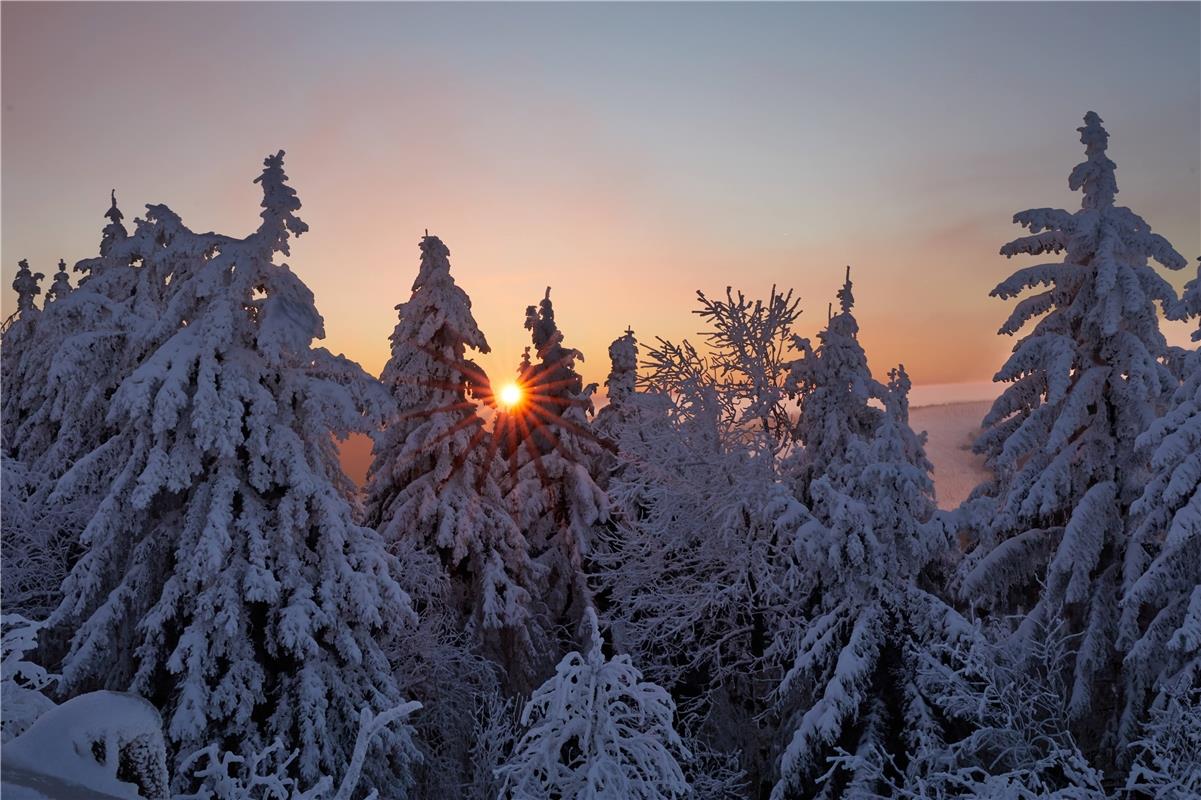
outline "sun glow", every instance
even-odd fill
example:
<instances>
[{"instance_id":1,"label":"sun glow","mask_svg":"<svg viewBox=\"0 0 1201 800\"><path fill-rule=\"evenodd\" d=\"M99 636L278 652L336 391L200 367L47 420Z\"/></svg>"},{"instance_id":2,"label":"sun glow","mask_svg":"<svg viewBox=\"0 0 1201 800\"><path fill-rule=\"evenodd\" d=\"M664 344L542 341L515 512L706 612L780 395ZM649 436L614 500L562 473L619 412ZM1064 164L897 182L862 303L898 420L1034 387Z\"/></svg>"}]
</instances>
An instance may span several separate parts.
<instances>
[{"instance_id":1,"label":"sun glow","mask_svg":"<svg viewBox=\"0 0 1201 800\"><path fill-rule=\"evenodd\" d=\"M509 383L502 387L498 396L501 405L507 408L512 408L516 406L521 402L523 395L522 388L515 383Z\"/></svg>"}]
</instances>

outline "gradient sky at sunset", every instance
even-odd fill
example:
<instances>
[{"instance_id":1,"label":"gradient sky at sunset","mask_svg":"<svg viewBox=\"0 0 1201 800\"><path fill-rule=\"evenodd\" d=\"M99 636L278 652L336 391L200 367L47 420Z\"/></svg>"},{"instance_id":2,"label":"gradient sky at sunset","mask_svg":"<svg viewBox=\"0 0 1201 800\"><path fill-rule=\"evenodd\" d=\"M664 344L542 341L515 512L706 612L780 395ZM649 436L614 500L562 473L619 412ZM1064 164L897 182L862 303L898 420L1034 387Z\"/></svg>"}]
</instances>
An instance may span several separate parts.
<instances>
[{"instance_id":1,"label":"gradient sky at sunset","mask_svg":"<svg viewBox=\"0 0 1201 800\"><path fill-rule=\"evenodd\" d=\"M244 235L258 223L260 160L281 147L311 231L294 244L290 265L309 284L326 319L327 347L350 355L376 374L385 360L397 303L408 297L423 228L442 237L495 353L482 361L496 379L514 367L525 343L524 310L550 286L567 344L584 350L588 380L604 379L607 343L629 324L643 341L692 335L695 289L720 294L728 283L760 295L774 283L800 293L804 335L820 327L846 264L853 265L862 338L877 371L903 359L917 384L981 381L992 375L1012 343L994 334L1011 305L986 295L1015 265L996 255L999 245L1019 234L1011 214L1032 206L1079 206L1065 178L1084 153L1075 129L1090 108L1106 120L1123 202L1138 211L1190 261L1201 253L1201 4L515 4L4 4L2 11L2 250L5 316L15 307L10 285L19 257L49 276L60 256L71 262L95 254L112 187L130 224L148 202L166 202L194 229Z\"/></svg>"}]
</instances>

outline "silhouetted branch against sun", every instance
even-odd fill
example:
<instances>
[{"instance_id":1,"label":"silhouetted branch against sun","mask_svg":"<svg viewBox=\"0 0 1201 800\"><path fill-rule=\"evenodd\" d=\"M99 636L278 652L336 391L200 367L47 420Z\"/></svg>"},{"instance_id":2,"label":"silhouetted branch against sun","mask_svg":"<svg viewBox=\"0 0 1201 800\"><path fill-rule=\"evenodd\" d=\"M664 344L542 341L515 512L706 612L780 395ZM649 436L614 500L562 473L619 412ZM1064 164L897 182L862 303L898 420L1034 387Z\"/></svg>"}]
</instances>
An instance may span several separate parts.
<instances>
[{"instance_id":1,"label":"silhouetted branch against sun","mask_svg":"<svg viewBox=\"0 0 1201 800\"><path fill-rule=\"evenodd\" d=\"M443 353L428 345L417 342L410 338L406 341L415 349L427 355L432 359L452 368L463 378L463 382L442 382L425 379L410 379L406 376L402 382L431 386L449 391L457 391L463 387L471 396L493 405L490 381L487 375L474 361L465 358L455 359L447 358Z\"/></svg>"},{"instance_id":2,"label":"silhouetted branch against sun","mask_svg":"<svg viewBox=\"0 0 1201 800\"><path fill-rule=\"evenodd\" d=\"M475 408L475 404L468 401L461 401L430 409L424 409L420 411L410 412L400 414L396 419L404 420L430 416L439 413L447 413L455 411L473 411Z\"/></svg>"}]
</instances>

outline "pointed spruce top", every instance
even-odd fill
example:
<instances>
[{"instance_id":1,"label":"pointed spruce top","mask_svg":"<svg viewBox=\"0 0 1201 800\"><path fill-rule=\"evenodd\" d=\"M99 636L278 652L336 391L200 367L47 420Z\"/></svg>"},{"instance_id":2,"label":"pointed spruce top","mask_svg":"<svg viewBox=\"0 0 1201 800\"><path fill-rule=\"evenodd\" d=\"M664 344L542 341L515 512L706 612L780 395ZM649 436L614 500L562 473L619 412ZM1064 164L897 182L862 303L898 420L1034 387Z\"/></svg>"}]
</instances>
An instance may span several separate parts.
<instances>
[{"instance_id":1,"label":"pointed spruce top","mask_svg":"<svg viewBox=\"0 0 1201 800\"><path fill-rule=\"evenodd\" d=\"M908 421L909 393L912 387L912 383L902 363L895 368L889 371L888 392L888 400L885 407L894 412L900 412L904 420Z\"/></svg>"},{"instance_id":2,"label":"pointed spruce top","mask_svg":"<svg viewBox=\"0 0 1201 800\"><path fill-rule=\"evenodd\" d=\"M1117 166L1106 155L1109 135L1102 125L1102 120L1095 112L1089 111L1084 118L1085 125L1077 129L1081 133L1080 140L1086 147L1086 160L1075 167L1069 177L1069 186L1073 191L1083 189L1082 207L1086 209L1099 209L1111 206L1118 191L1115 172Z\"/></svg>"},{"instance_id":3,"label":"pointed spruce top","mask_svg":"<svg viewBox=\"0 0 1201 800\"><path fill-rule=\"evenodd\" d=\"M115 194L115 188L111 193L111 205L104 215L109 221L102 231L102 240L100 246L100 256L107 256L114 244L127 238L128 232L122 223L123 215L118 206Z\"/></svg>"},{"instance_id":4,"label":"pointed spruce top","mask_svg":"<svg viewBox=\"0 0 1201 800\"><path fill-rule=\"evenodd\" d=\"M46 294L47 301L55 301L61 299L70 293L72 289L69 279L65 260L61 259L58 263L58 270L53 277L53 281Z\"/></svg>"},{"instance_id":5,"label":"pointed spruce top","mask_svg":"<svg viewBox=\"0 0 1201 800\"><path fill-rule=\"evenodd\" d=\"M854 305L853 286L850 276L850 266L847 266L843 286L836 292L841 312L835 316L831 313L826 330L818 334L818 338L824 343L829 343L829 335L834 335L857 340L858 326L856 319L851 313Z\"/></svg>"},{"instance_id":6,"label":"pointed spruce top","mask_svg":"<svg viewBox=\"0 0 1201 800\"><path fill-rule=\"evenodd\" d=\"M421 256L419 271L412 286L414 292L423 286L429 285L441 279L451 280L450 275L449 250L439 237L429 235L427 229L425 234L420 241L419 245Z\"/></svg>"},{"instance_id":7,"label":"pointed spruce top","mask_svg":"<svg viewBox=\"0 0 1201 800\"><path fill-rule=\"evenodd\" d=\"M635 391L638 349L633 330L628 327L624 334L611 343L608 350L611 362L611 370L606 381L606 387L610 403L619 404Z\"/></svg>"},{"instance_id":8,"label":"pointed spruce top","mask_svg":"<svg viewBox=\"0 0 1201 800\"><path fill-rule=\"evenodd\" d=\"M544 297L537 306L527 306L525 328L532 332L532 341L540 358L545 358L548 351L558 343L562 338L555 321L553 306L550 296L551 288L547 287Z\"/></svg>"},{"instance_id":9,"label":"pointed spruce top","mask_svg":"<svg viewBox=\"0 0 1201 800\"><path fill-rule=\"evenodd\" d=\"M124 216L119 209L115 195L115 187L111 192L110 196L111 200L111 204L109 210L103 215L115 224L120 224Z\"/></svg>"},{"instance_id":10,"label":"pointed spruce top","mask_svg":"<svg viewBox=\"0 0 1201 800\"><path fill-rule=\"evenodd\" d=\"M848 313L852 310L854 303L854 299L852 291L852 282L850 276L851 267L847 265L843 287L835 294L839 300L841 310L844 314Z\"/></svg>"},{"instance_id":11,"label":"pointed spruce top","mask_svg":"<svg viewBox=\"0 0 1201 800\"><path fill-rule=\"evenodd\" d=\"M35 310L34 298L41 293L39 283L45 276L41 273L32 273L26 259L20 259L19 268L11 287L18 293L18 312L26 312Z\"/></svg>"},{"instance_id":12,"label":"pointed spruce top","mask_svg":"<svg viewBox=\"0 0 1201 800\"><path fill-rule=\"evenodd\" d=\"M274 155L267 156L264 160L264 170L254 182L262 185L263 195L261 216L264 221L257 232L270 242L273 249L286 255L290 254L288 243L289 233L298 236L309 230L308 225L293 213L301 209L301 203L295 190L286 184L287 177L284 171L283 162L285 151L281 150Z\"/></svg>"}]
</instances>

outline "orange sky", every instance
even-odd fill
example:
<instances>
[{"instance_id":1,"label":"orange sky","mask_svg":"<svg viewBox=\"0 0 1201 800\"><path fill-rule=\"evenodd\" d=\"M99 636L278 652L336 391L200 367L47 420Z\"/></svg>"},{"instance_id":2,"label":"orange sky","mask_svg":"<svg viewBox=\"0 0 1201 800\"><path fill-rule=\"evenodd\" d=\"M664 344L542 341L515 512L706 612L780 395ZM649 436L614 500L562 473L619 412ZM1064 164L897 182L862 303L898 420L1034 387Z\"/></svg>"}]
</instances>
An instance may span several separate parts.
<instances>
[{"instance_id":1,"label":"orange sky","mask_svg":"<svg viewBox=\"0 0 1201 800\"><path fill-rule=\"evenodd\" d=\"M395 304L407 298L425 227L449 244L455 278L468 292L494 353L480 361L495 379L513 369L525 344L524 309L550 287L566 342L586 353L585 378L603 381L608 343L629 324L643 341L694 335L694 291L720 294L728 283L759 296L775 284L796 289L802 299L801 334L818 330L847 263L853 266L862 339L877 372L903 360L917 385L988 381L1013 343L994 334L1011 307L986 293L1019 264L997 256L998 246L1019 234L1010 217L1028 206L1079 206L1065 179L1083 154L1075 130L1086 110L1097 109L1111 132L1121 197L1191 260L1201 253L1201 68L1201 5L1107 4L1103 19L1074 5L1042 7L1039 37L1025 37L1026 5L668 5L173 4L3 4L2 259L6 288L21 257L48 275L60 256L71 262L95 253L109 189L115 187L129 224L148 202L166 202L193 228L244 235L258 224L256 176L264 155L282 147L311 232L295 243L290 265L312 288L327 325L327 344L377 373L386 360ZM1086 35L1099 57L1082 71L1072 42Z\"/></svg>"}]
</instances>

